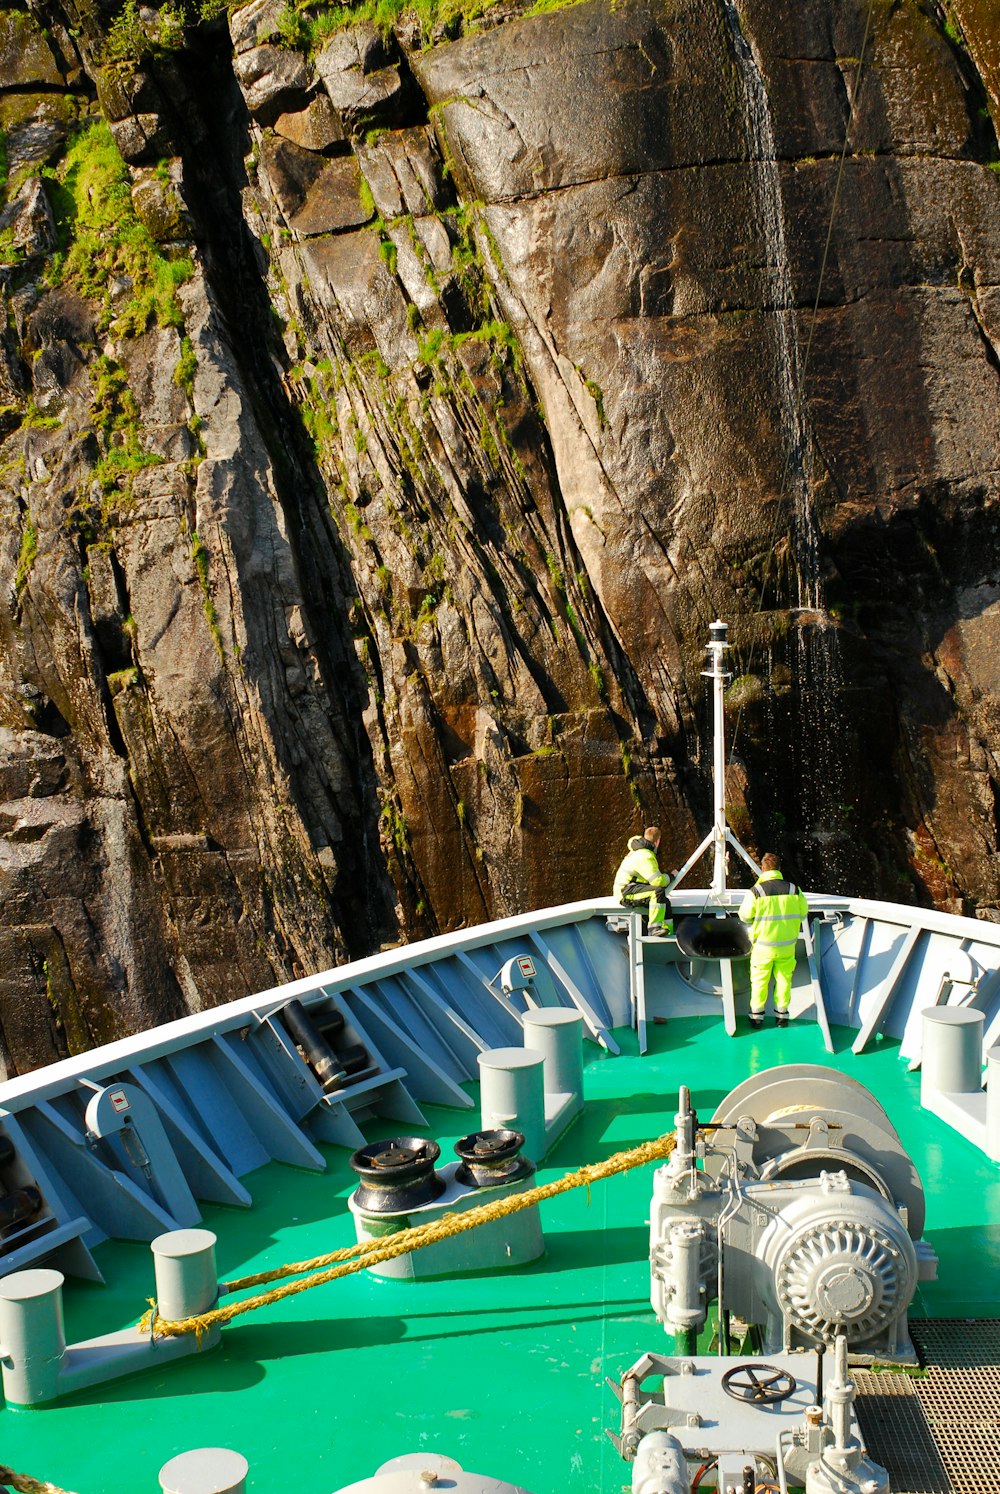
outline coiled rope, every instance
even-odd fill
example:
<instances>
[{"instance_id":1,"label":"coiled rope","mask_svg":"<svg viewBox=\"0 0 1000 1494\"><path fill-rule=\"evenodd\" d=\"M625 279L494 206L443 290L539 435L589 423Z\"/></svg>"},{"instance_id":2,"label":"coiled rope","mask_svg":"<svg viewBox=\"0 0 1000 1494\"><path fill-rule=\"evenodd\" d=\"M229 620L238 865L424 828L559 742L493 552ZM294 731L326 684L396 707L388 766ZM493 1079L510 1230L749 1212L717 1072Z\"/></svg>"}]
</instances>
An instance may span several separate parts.
<instances>
[{"instance_id":1,"label":"coiled rope","mask_svg":"<svg viewBox=\"0 0 1000 1494\"><path fill-rule=\"evenodd\" d=\"M635 1148L614 1154L601 1163L587 1165L550 1183L457 1213L448 1213L428 1223L405 1229L376 1241L365 1241L307 1260L286 1265L221 1284L220 1293L227 1294L296 1275L302 1278L264 1293L179 1320L163 1319L152 1302L136 1328L142 1335L176 1336L195 1333L200 1341L204 1335L242 1315L316 1287L506 1217L578 1187L589 1187L603 1179L670 1156L675 1147L673 1131Z\"/></svg>"},{"instance_id":2,"label":"coiled rope","mask_svg":"<svg viewBox=\"0 0 1000 1494\"><path fill-rule=\"evenodd\" d=\"M69 1492L49 1482L35 1479L29 1475L19 1474L0 1464L0 1487L5 1487L17 1491L17 1494L69 1494Z\"/></svg>"}]
</instances>

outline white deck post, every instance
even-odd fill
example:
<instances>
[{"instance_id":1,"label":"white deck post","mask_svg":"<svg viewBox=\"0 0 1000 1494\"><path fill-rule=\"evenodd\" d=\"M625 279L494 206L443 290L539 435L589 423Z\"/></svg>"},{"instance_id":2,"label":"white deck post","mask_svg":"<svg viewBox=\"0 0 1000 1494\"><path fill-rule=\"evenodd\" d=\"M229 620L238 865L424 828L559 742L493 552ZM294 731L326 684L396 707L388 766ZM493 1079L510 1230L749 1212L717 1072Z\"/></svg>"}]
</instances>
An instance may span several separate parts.
<instances>
[{"instance_id":1,"label":"white deck post","mask_svg":"<svg viewBox=\"0 0 1000 1494\"><path fill-rule=\"evenodd\" d=\"M481 1116L482 1129L516 1129L525 1136L524 1154L537 1164L544 1157L546 1146L544 1073L544 1057L542 1053L528 1048L507 1047L485 1051L479 1055Z\"/></svg>"},{"instance_id":2,"label":"white deck post","mask_svg":"<svg viewBox=\"0 0 1000 1494\"><path fill-rule=\"evenodd\" d=\"M986 1053L987 1064L986 1151L991 1160L1000 1163L1000 1047L991 1047Z\"/></svg>"},{"instance_id":3,"label":"white deck post","mask_svg":"<svg viewBox=\"0 0 1000 1494\"><path fill-rule=\"evenodd\" d=\"M572 1096L574 1111L583 1107L583 1093L582 1016L576 1009L559 1008L538 1008L525 1012L523 1020L525 1049L541 1052L544 1060L544 1088L546 1093Z\"/></svg>"},{"instance_id":4,"label":"white deck post","mask_svg":"<svg viewBox=\"0 0 1000 1494\"><path fill-rule=\"evenodd\" d=\"M158 1314L166 1320L177 1320L199 1315L209 1310L217 1301L218 1291L215 1258L216 1235L212 1231L197 1228L166 1232L156 1237L150 1247L154 1260Z\"/></svg>"},{"instance_id":5,"label":"white deck post","mask_svg":"<svg viewBox=\"0 0 1000 1494\"><path fill-rule=\"evenodd\" d=\"M950 1094L980 1093L982 1086L982 1048L984 1013L967 1007L933 1007L923 1010L923 1023L921 1090L922 1103L926 1104L924 1090Z\"/></svg>"},{"instance_id":6,"label":"white deck post","mask_svg":"<svg viewBox=\"0 0 1000 1494\"><path fill-rule=\"evenodd\" d=\"M177 1455L162 1467L159 1474L159 1485L164 1494L245 1494L249 1464L243 1454L224 1448L200 1448Z\"/></svg>"},{"instance_id":7,"label":"white deck post","mask_svg":"<svg viewBox=\"0 0 1000 1494\"><path fill-rule=\"evenodd\" d=\"M29 1406L52 1400L59 1394L59 1383L66 1347L63 1319L62 1292L64 1278L61 1272L47 1268L36 1268L12 1274L0 1283L0 1352L3 1356L2 1382L6 1400L10 1405Z\"/></svg>"}]
</instances>

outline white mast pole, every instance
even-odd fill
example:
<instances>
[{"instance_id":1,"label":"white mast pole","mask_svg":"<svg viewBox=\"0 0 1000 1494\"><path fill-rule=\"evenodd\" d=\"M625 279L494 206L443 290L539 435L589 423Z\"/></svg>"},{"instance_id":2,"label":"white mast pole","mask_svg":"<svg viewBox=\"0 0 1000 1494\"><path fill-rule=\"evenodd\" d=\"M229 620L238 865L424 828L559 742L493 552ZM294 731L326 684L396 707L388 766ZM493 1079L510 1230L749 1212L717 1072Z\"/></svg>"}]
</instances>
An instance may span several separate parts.
<instances>
[{"instance_id":1,"label":"white mast pole","mask_svg":"<svg viewBox=\"0 0 1000 1494\"><path fill-rule=\"evenodd\" d=\"M725 622L718 620L710 625L710 636L708 644L709 666L701 674L713 682L713 823L711 829L674 877L670 887L677 887L710 847L714 851L713 864L712 895L726 893L726 847L732 847L757 876L761 869L729 828L726 821L725 743L724 720L724 688L731 676L723 664L724 653L729 647L727 639L728 628Z\"/></svg>"},{"instance_id":2,"label":"white mast pole","mask_svg":"<svg viewBox=\"0 0 1000 1494\"><path fill-rule=\"evenodd\" d=\"M708 648L711 666L704 673L713 681L713 826L712 837L714 853L712 887L713 894L726 891L726 858L727 840L725 762L724 687L731 676L724 668L723 657L728 645L727 636L728 628L725 622L718 620L711 624Z\"/></svg>"}]
</instances>

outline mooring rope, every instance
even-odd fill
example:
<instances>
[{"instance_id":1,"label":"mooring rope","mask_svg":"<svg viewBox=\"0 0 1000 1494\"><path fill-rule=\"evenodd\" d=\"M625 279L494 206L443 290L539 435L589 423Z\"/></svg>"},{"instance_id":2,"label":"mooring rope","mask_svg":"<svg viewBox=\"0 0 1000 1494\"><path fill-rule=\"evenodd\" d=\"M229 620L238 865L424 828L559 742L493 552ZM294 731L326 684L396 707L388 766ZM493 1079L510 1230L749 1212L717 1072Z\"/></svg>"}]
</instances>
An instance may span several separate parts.
<instances>
[{"instance_id":1,"label":"mooring rope","mask_svg":"<svg viewBox=\"0 0 1000 1494\"><path fill-rule=\"evenodd\" d=\"M0 1464L0 1486L15 1490L19 1494L71 1494L59 1486L46 1481L35 1479L29 1475L19 1474Z\"/></svg>"},{"instance_id":2,"label":"mooring rope","mask_svg":"<svg viewBox=\"0 0 1000 1494\"><path fill-rule=\"evenodd\" d=\"M353 1274L510 1215L581 1186L589 1187L603 1179L670 1156L676 1143L673 1131L635 1148L615 1154L600 1163L587 1165L550 1183L457 1213L448 1213L431 1222L399 1231L380 1240L365 1241L304 1261L293 1263L222 1284L226 1293L293 1276L303 1277L266 1293L224 1305L184 1319L172 1320L161 1318L153 1301L137 1326L138 1333L171 1336L195 1333L199 1341L206 1333L242 1315L336 1279Z\"/></svg>"}]
</instances>

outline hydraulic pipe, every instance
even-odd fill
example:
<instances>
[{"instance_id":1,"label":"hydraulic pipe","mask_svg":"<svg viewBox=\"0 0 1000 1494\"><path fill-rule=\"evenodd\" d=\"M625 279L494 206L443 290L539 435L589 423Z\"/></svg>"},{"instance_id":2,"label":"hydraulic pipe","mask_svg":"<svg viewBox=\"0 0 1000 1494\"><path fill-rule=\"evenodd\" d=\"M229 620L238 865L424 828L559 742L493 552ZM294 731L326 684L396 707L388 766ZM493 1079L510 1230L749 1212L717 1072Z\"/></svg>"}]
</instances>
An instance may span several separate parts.
<instances>
[{"instance_id":1,"label":"hydraulic pipe","mask_svg":"<svg viewBox=\"0 0 1000 1494\"><path fill-rule=\"evenodd\" d=\"M675 1147L673 1156L676 1171L683 1171L692 1166L695 1160L694 1145L694 1113L691 1107L689 1086L681 1085L678 1092L678 1109L675 1115Z\"/></svg>"},{"instance_id":2,"label":"hydraulic pipe","mask_svg":"<svg viewBox=\"0 0 1000 1494\"><path fill-rule=\"evenodd\" d=\"M784 1431L778 1431L775 1444L775 1460L780 1494L788 1494L788 1489L783 1450L783 1439L791 1429Z\"/></svg>"},{"instance_id":3,"label":"hydraulic pipe","mask_svg":"<svg viewBox=\"0 0 1000 1494\"><path fill-rule=\"evenodd\" d=\"M636 1419L639 1407L638 1394L639 1378L634 1371L626 1374L622 1381L622 1418L621 1451L626 1461L634 1461L642 1436L636 1426Z\"/></svg>"},{"instance_id":4,"label":"hydraulic pipe","mask_svg":"<svg viewBox=\"0 0 1000 1494\"><path fill-rule=\"evenodd\" d=\"M850 1412L855 1396L855 1388L848 1371L848 1360L847 1339L845 1335L838 1335L835 1341L835 1378L827 1390L834 1450L844 1451L851 1445L850 1426Z\"/></svg>"}]
</instances>

